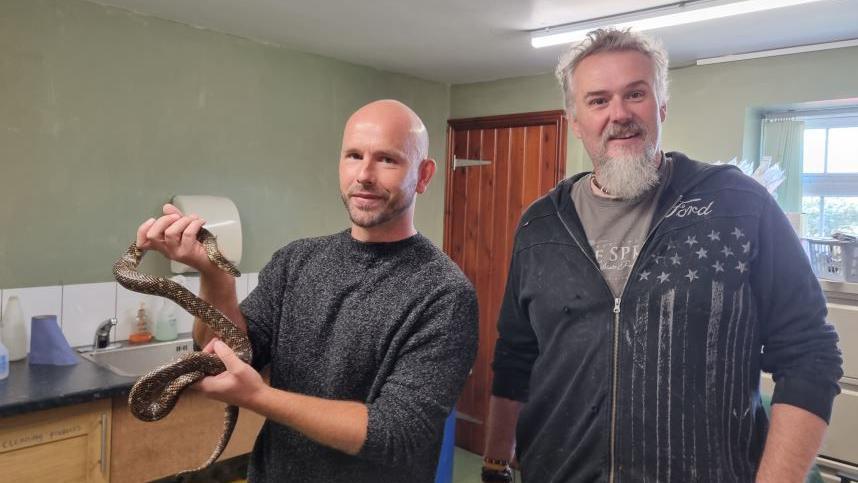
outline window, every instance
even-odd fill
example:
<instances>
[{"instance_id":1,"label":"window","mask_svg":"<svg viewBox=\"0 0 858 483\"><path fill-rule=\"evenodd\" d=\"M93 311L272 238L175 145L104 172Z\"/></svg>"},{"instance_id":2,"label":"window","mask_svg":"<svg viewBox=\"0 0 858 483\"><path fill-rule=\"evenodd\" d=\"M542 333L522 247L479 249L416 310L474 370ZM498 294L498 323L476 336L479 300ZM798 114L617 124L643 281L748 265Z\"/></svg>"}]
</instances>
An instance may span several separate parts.
<instances>
[{"instance_id":1,"label":"window","mask_svg":"<svg viewBox=\"0 0 858 483\"><path fill-rule=\"evenodd\" d=\"M805 222L803 226L804 235L812 237L828 237L833 233L839 231L858 233L858 113L853 112L845 115L825 117L821 115L805 117L805 122L802 167L802 210L805 216Z\"/></svg>"}]
</instances>

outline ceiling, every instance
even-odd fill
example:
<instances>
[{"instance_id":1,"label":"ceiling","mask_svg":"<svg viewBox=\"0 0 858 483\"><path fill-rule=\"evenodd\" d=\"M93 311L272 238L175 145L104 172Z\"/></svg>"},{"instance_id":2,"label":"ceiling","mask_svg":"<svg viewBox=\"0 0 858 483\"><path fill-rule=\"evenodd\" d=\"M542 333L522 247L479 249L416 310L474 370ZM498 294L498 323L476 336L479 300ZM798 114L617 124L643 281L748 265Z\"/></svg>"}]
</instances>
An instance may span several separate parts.
<instances>
[{"instance_id":1,"label":"ceiling","mask_svg":"<svg viewBox=\"0 0 858 483\"><path fill-rule=\"evenodd\" d=\"M96 0L99 4L112 6L263 42L430 80L453 84L491 80L550 72L564 46L533 49L530 45L530 30L672 3L668 0L320 0L314 2L293 0ZM733 54L858 38L858 0L823 0L814 3L651 31L665 43L673 67L693 64L697 59Z\"/></svg>"}]
</instances>

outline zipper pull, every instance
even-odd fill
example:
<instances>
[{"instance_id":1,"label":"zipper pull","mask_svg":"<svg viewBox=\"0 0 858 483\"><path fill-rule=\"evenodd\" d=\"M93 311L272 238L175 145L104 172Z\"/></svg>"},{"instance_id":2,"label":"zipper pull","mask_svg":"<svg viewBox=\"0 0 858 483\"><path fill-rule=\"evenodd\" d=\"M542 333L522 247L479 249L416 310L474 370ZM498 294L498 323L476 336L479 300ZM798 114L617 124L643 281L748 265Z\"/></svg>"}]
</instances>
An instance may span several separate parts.
<instances>
[{"instance_id":1,"label":"zipper pull","mask_svg":"<svg viewBox=\"0 0 858 483\"><path fill-rule=\"evenodd\" d=\"M615 302L614 306L613 311L615 314L619 314L620 312L620 303L621 299L619 298L615 298Z\"/></svg>"}]
</instances>

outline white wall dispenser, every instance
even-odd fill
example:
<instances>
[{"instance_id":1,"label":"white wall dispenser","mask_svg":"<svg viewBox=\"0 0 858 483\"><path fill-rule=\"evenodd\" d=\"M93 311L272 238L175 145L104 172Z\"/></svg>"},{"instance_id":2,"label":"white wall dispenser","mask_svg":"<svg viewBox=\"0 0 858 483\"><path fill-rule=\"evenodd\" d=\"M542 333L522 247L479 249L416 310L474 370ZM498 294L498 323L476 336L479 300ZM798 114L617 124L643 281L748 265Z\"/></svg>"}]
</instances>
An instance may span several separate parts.
<instances>
[{"instance_id":1,"label":"white wall dispenser","mask_svg":"<svg viewBox=\"0 0 858 483\"><path fill-rule=\"evenodd\" d=\"M233 201L225 197L201 195L175 195L172 200L172 204L178 208L183 214L196 214L207 221L204 227L215 235L220 252L237 267L241 261L242 251L242 238L241 223L238 211ZM193 268L181 263L171 261L171 272L176 273L196 272Z\"/></svg>"}]
</instances>

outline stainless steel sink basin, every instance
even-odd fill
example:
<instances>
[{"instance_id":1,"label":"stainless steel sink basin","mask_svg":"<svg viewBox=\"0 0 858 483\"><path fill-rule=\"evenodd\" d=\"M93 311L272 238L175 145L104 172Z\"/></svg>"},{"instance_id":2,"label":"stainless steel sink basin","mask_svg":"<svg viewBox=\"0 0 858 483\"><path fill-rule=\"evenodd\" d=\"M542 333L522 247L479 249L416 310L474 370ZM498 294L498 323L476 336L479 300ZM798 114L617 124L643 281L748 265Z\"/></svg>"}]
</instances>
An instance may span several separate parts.
<instances>
[{"instance_id":1,"label":"stainless steel sink basin","mask_svg":"<svg viewBox=\"0 0 858 483\"><path fill-rule=\"evenodd\" d=\"M174 361L180 354L193 351L193 342L191 338L185 338L166 342L156 342L139 345L124 345L120 348L83 352L81 356L121 376L139 377L160 366Z\"/></svg>"}]
</instances>

